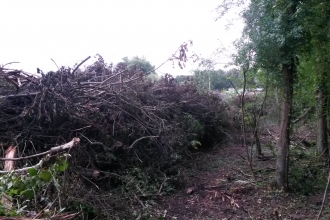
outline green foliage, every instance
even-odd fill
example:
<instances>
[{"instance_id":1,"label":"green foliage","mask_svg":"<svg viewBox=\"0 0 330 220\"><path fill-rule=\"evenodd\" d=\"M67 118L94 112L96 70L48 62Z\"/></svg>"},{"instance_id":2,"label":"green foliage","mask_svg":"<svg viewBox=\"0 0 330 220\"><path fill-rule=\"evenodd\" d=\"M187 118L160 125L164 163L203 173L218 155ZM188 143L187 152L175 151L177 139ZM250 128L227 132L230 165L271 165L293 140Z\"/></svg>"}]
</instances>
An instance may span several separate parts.
<instances>
[{"instance_id":1,"label":"green foliage","mask_svg":"<svg viewBox=\"0 0 330 220\"><path fill-rule=\"evenodd\" d=\"M175 77L176 82L180 84L185 82L189 77L192 77L190 76L183 75L179 75Z\"/></svg>"},{"instance_id":2,"label":"green foliage","mask_svg":"<svg viewBox=\"0 0 330 220\"><path fill-rule=\"evenodd\" d=\"M308 195L323 189L327 182L324 166L317 162L318 158L317 158L310 152L306 152L302 149L298 148L294 146L291 146L291 157L289 178L290 186L295 192L300 193L304 195Z\"/></svg>"},{"instance_id":3,"label":"green foliage","mask_svg":"<svg viewBox=\"0 0 330 220\"><path fill-rule=\"evenodd\" d=\"M302 59L298 68L298 78L297 82L294 87L293 99L294 113L294 117L299 117L303 112L306 108L313 106L316 104L316 94L317 80L315 72L316 72L315 67L315 62L314 65L312 60L307 60L303 59L303 61Z\"/></svg>"},{"instance_id":4,"label":"green foliage","mask_svg":"<svg viewBox=\"0 0 330 220\"><path fill-rule=\"evenodd\" d=\"M255 64L259 65L259 67L269 70L275 70L279 68L281 64L289 64L293 62L292 58L296 56L300 47L305 44L308 39L300 21L304 16L297 12L293 17L292 14L299 10L299 2L286 0L281 1L265 0L252 0L248 9L244 11L243 16L246 26L244 30L245 37L247 35L249 40L248 42L254 50L253 59Z\"/></svg>"},{"instance_id":5,"label":"green foliage","mask_svg":"<svg viewBox=\"0 0 330 220\"><path fill-rule=\"evenodd\" d=\"M185 130L189 133L199 134L200 133L203 131L203 127L200 123L193 115L189 114L188 114L184 116L183 126Z\"/></svg>"},{"instance_id":6,"label":"green foliage","mask_svg":"<svg viewBox=\"0 0 330 220\"><path fill-rule=\"evenodd\" d=\"M227 89L231 87L231 85L225 74L225 72L221 70L196 70L193 72L194 76L194 82L197 88L200 92L204 92L212 90L220 90Z\"/></svg>"},{"instance_id":7,"label":"green foliage","mask_svg":"<svg viewBox=\"0 0 330 220\"><path fill-rule=\"evenodd\" d=\"M142 58L137 56L134 57L130 59L128 57L124 57L123 59L123 63L127 65L128 71L133 72L137 72L141 71L142 73L147 75L151 74L155 74L155 70L154 72L155 67L148 61L143 57Z\"/></svg>"},{"instance_id":8,"label":"green foliage","mask_svg":"<svg viewBox=\"0 0 330 220\"><path fill-rule=\"evenodd\" d=\"M41 169L41 170L33 168L28 168L28 174L9 173L4 175L0 177L0 192L10 197L15 198L17 202L17 206L22 203L27 202L34 198L40 189L47 185L52 181L55 183L55 186L59 187L56 178L57 174L66 170L68 166L67 162L64 157L63 159L58 159L55 164L54 164L47 169ZM0 215L7 215L7 213L2 211L3 207L1 205L0 210ZM18 215L18 209L15 214Z\"/></svg>"},{"instance_id":9,"label":"green foliage","mask_svg":"<svg viewBox=\"0 0 330 220\"><path fill-rule=\"evenodd\" d=\"M203 146L202 145L199 141L195 140L192 140L190 143L190 144L194 149L198 149L199 146Z\"/></svg>"}]
</instances>

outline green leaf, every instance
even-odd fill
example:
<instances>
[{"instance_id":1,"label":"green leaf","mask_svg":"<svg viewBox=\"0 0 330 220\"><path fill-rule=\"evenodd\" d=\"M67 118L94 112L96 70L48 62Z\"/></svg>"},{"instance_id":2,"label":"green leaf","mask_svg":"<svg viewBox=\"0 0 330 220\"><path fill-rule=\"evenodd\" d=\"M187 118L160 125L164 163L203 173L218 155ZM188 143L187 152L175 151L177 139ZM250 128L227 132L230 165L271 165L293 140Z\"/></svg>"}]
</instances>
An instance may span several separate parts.
<instances>
[{"instance_id":1,"label":"green leaf","mask_svg":"<svg viewBox=\"0 0 330 220\"><path fill-rule=\"evenodd\" d=\"M34 168L30 168L29 167L28 172L31 177L34 176L36 176L38 174L38 170L37 170Z\"/></svg>"},{"instance_id":2,"label":"green leaf","mask_svg":"<svg viewBox=\"0 0 330 220\"><path fill-rule=\"evenodd\" d=\"M18 190L16 189L10 189L8 194L11 195L17 195L18 194Z\"/></svg>"},{"instance_id":3,"label":"green leaf","mask_svg":"<svg viewBox=\"0 0 330 220\"><path fill-rule=\"evenodd\" d=\"M43 170L39 175L39 176L42 180L46 182L50 182L51 178L51 173L49 171L45 170Z\"/></svg>"},{"instance_id":4,"label":"green leaf","mask_svg":"<svg viewBox=\"0 0 330 220\"><path fill-rule=\"evenodd\" d=\"M25 196L26 198L31 199L34 197L34 193L32 189L28 189L23 191L20 193L20 194Z\"/></svg>"},{"instance_id":5,"label":"green leaf","mask_svg":"<svg viewBox=\"0 0 330 220\"><path fill-rule=\"evenodd\" d=\"M60 171L64 171L68 168L68 164L66 160L59 160L55 163L57 164L57 169Z\"/></svg>"},{"instance_id":6,"label":"green leaf","mask_svg":"<svg viewBox=\"0 0 330 220\"><path fill-rule=\"evenodd\" d=\"M8 189L12 187L13 183L12 181L7 183L7 187Z\"/></svg>"}]
</instances>

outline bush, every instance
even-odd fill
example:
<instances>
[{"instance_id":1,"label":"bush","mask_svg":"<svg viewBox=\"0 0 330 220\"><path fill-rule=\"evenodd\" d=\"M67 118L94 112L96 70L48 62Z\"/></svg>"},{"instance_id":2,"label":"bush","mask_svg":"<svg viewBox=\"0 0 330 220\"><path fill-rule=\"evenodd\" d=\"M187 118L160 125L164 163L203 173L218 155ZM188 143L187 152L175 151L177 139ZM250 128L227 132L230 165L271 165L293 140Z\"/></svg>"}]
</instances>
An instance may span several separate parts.
<instances>
[{"instance_id":1,"label":"bush","mask_svg":"<svg viewBox=\"0 0 330 220\"><path fill-rule=\"evenodd\" d=\"M304 195L308 195L323 189L327 182L326 174L324 165L319 163L317 158L310 153L306 152L301 149L297 149L296 147L291 147L291 158L289 174L289 180L290 186L295 192L300 193Z\"/></svg>"}]
</instances>

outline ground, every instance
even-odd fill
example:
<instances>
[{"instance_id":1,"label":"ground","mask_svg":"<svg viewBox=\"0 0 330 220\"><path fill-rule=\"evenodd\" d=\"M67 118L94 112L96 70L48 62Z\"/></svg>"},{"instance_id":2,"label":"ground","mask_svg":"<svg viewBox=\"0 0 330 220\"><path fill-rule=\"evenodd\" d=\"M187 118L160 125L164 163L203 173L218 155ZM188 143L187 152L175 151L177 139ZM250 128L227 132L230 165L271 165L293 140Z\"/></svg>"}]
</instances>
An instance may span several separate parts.
<instances>
[{"instance_id":1,"label":"ground","mask_svg":"<svg viewBox=\"0 0 330 220\"><path fill-rule=\"evenodd\" d=\"M256 173L256 180L252 179L251 173L247 165L246 158L246 149L240 144L231 143L220 147L217 147L207 152L199 152L195 160L187 162L183 171L186 176L174 194L164 196L154 201L152 219L178 219L182 220L203 219L316 219L322 203L323 191L315 192L307 196L296 192L285 193L272 187L273 177L275 169L275 159L271 149L263 148L265 156L265 160L258 160L255 156L253 159L253 166ZM274 126L262 134L262 140L263 146L270 142L275 141L278 127ZM326 204L322 219L330 219L329 210Z\"/></svg>"}]
</instances>

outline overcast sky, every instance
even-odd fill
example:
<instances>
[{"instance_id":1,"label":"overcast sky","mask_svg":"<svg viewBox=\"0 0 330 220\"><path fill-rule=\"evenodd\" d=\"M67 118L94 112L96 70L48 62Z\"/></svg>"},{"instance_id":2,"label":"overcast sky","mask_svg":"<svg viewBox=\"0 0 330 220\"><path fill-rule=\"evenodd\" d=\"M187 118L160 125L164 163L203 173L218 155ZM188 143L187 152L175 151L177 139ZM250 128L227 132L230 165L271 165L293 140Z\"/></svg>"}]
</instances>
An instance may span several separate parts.
<instances>
[{"instance_id":1,"label":"overcast sky","mask_svg":"<svg viewBox=\"0 0 330 220\"><path fill-rule=\"evenodd\" d=\"M215 22L217 15L215 9L221 1L217 0L129 0L88 1L84 0L58 0L54 1L44 0L2 0L0 18L1 24L0 47L0 64L16 61L21 63L10 67L15 68L22 68L28 72L35 73L37 66L45 72L57 69L51 58L60 66L72 66L89 56L93 56L97 53L101 54L107 62L118 62L124 57L145 56L153 65L157 66L164 62L178 47L183 41L192 40L194 44L191 50L205 58L209 58L216 49L224 47L230 49L232 41L240 37L242 24L236 22L230 29L226 29L227 19L233 18L234 14ZM171 62L160 68L160 72L168 72L174 74L185 74L194 67L189 66L184 70L172 69ZM228 62L222 59L217 62Z\"/></svg>"}]
</instances>

